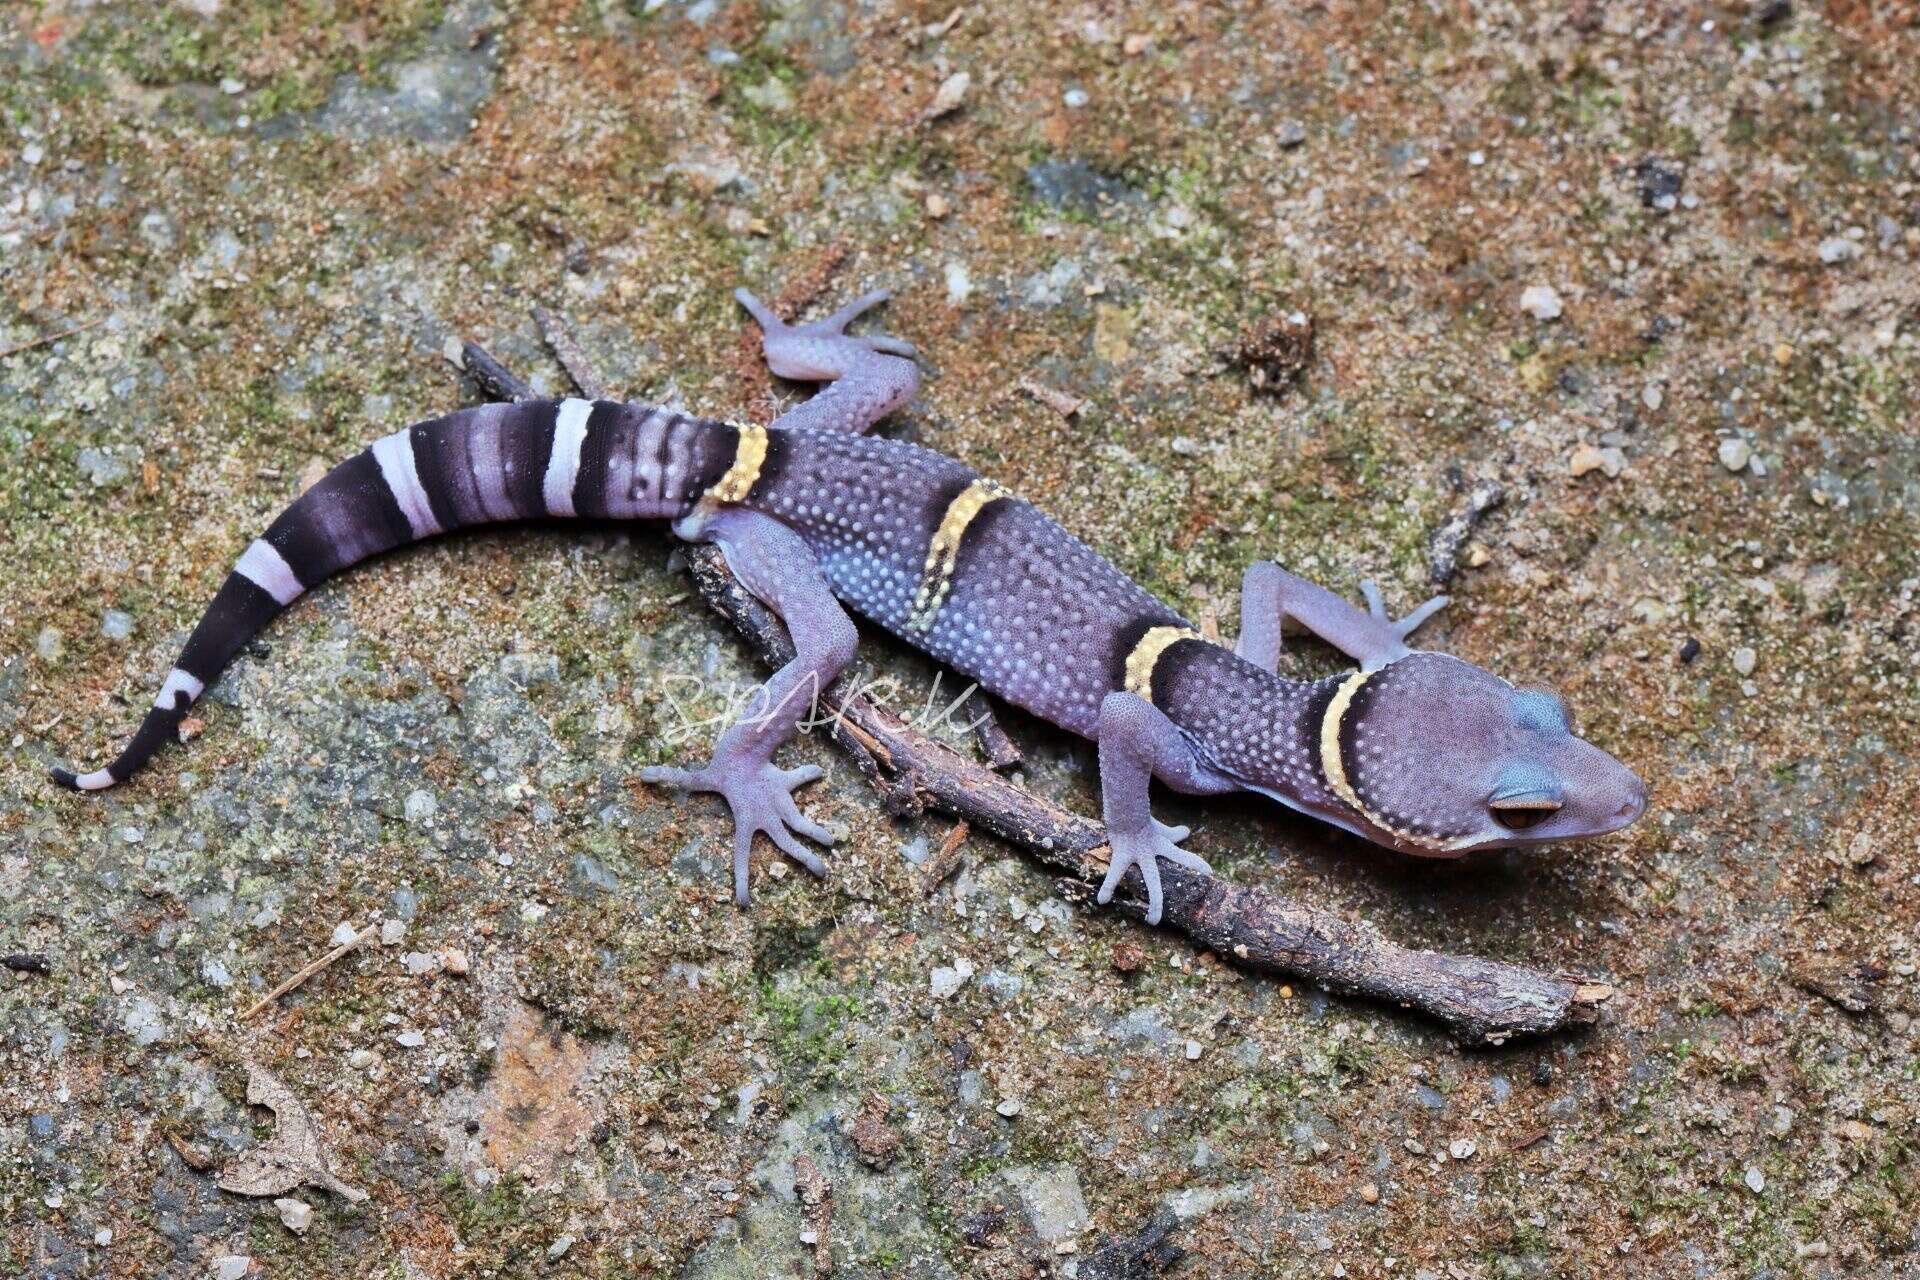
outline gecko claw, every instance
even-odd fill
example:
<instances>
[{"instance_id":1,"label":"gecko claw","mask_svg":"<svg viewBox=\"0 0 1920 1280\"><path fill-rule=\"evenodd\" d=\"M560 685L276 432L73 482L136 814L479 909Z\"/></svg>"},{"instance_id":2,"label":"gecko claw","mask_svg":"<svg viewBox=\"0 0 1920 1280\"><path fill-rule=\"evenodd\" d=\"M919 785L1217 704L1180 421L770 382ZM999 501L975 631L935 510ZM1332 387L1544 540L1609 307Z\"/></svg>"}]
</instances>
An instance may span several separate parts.
<instances>
[{"instance_id":1,"label":"gecko claw","mask_svg":"<svg viewBox=\"0 0 1920 1280\"><path fill-rule=\"evenodd\" d=\"M1096 896L1096 902L1107 905L1129 867L1138 867L1148 895L1148 909L1144 918L1148 925L1157 927L1163 916L1163 893L1158 859L1165 858L1182 867L1204 874L1211 874L1211 866L1200 856L1178 846L1177 841L1186 838L1190 831L1184 826L1170 826L1151 819L1151 830L1143 832L1108 832L1111 855L1109 870Z\"/></svg>"},{"instance_id":2,"label":"gecko claw","mask_svg":"<svg viewBox=\"0 0 1920 1280\"><path fill-rule=\"evenodd\" d=\"M717 792L726 800L735 824L733 870L735 903L743 907L748 904L748 872L753 835L763 832L782 853L819 878L826 877L825 861L798 841L795 833L829 848L835 839L825 827L800 812L791 794L794 789L822 778L823 770L812 764L784 770L768 762L724 761L718 757L703 768L691 770L668 766L653 766L640 770L637 776L644 782L674 789Z\"/></svg>"},{"instance_id":3,"label":"gecko claw","mask_svg":"<svg viewBox=\"0 0 1920 1280\"><path fill-rule=\"evenodd\" d=\"M865 312L889 300L892 294L889 289L881 288L870 292L845 305L827 317L802 327L807 331L825 335L842 335L848 324Z\"/></svg>"},{"instance_id":4,"label":"gecko claw","mask_svg":"<svg viewBox=\"0 0 1920 1280\"><path fill-rule=\"evenodd\" d=\"M1450 603L1450 597L1444 594L1430 598L1397 622L1392 619L1385 608L1380 591L1372 580L1363 580L1359 585L1370 615L1381 623L1399 639L1403 641L1431 617Z\"/></svg>"}]
</instances>

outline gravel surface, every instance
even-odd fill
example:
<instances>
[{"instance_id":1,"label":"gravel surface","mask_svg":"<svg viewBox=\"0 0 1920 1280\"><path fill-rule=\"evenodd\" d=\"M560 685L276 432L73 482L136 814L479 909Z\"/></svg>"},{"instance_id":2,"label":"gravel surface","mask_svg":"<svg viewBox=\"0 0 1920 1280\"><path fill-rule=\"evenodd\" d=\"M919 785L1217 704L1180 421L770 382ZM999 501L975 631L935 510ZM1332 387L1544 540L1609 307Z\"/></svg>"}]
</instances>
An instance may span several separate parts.
<instances>
[{"instance_id":1,"label":"gravel surface","mask_svg":"<svg viewBox=\"0 0 1920 1280\"><path fill-rule=\"evenodd\" d=\"M954 5L852 0L105 4L0 1L0 1113L0 1276L570 1276L1137 1277L1900 1276L1916 1268L1916 959L1920 954L1920 436L1914 433L1920 323L1920 32L1900 5ZM237 553L325 465L404 423L474 402L441 353L470 336L547 389L562 388L529 309L563 313L622 394L759 418L799 392L768 382L731 289L808 292L816 312L874 286L896 295L867 325L917 344L927 386L887 430L960 456L1039 502L1182 610L1233 627L1241 569L1263 555L1349 594L1369 576L1403 609L1426 595L1433 534L1489 492L1449 564L1454 602L1424 640L1569 699L1581 727L1651 781L1649 817L1603 842L1440 865L1400 859L1254 801L1162 803L1220 873L1374 920L1398 939L1597 977L1619 988L1600 1026L1577 1036L1465 1055L1419 1018L1249 976L1137 926L1059 901L1047 876L979 837L931 897L914 861L946 828L888 821L855 770L811 739L788 754L828 770L802 803L844 833L825 885L757 856L752 911L730 905L720 808L637 786L639 767L693 759L756 671L694 597L657 529L535 528L448 539L363 569L300 602L208 692L183 746L110 795L55 792L44 770L116 748ZM298 1139L364 1202L309 1185L248 1197L217 1185L249 1152ZM1092 751L1015 716L1029 785L1090 811ZM862 652L912 706L958 690L874 635ZM238 1014L332 946L339 925L370 938L244 1023ZM1277 324L1302 337L1279 378L1235 355ZM249 1108L249 1070L270 1072L298 1105ZM1331 671L1328 652L1300 645L1295 670Z\"/></svg>"}]
</instances>

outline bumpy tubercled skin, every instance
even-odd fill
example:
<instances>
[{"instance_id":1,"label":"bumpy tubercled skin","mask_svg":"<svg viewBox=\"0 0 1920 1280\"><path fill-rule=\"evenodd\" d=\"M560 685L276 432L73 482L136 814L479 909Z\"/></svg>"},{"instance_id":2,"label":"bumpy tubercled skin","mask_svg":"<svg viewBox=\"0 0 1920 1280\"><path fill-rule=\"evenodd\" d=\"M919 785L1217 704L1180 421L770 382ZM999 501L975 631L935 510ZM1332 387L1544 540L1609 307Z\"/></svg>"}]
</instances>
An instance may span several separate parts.
<instances>
[{"instance_id":1,"label":"bumpy tubercled skin","mask_svg":"<svg viewBox=\"0 0 1920 1280\"><path fill-rule=\"evenodd\" d=\"M787 326L744 289L736 296L762 325L767 363L780 376L828 384L767 428L718 422L647 405L573 399L471 408L398 431L336 468L297 500L239 557L122 755L90 773L53 772L61 784L92 792L125 780L174 735L187 711L244 644L305 592L350 565L400 545L471 525L560 517L668 520L679 537L716 543L744 586L786 620L798 653L766 683L701 768L649 767L641 777L658 785L719 792L735 818L734 895L747 902L749 851L756 831L817 876L829 832L799 811L791 792L820 773L772 763L815 697L851 660L857 638L849 608L977 682L990 693L1097 743L1104 815L1112 856L1101 903L1131 870L1143 877L1152 924L1161 918L1160 859L1208 869L1179 843L1188 832L1155 822L1148 803L1153 779L1191 795L1255 791L1378 843L1424 857L1596 836L1624 828L1645 810L1645 786L1608 753L1576 736L1557 697L1516 687L1460 659L1408 648L1410 633L1446 601L1438 597L1394 622L1369 582L1366 611L1267 562L1246 571L1238 651L1219 646L1036 508L952 458L865 432L918 391L912 347L892 337L847 335L848 323L887 296L874 292L816 324ZM1346 675L1306 682L1277 675L1285 630L1310 630L1360 664Z\"/></svg>"}]
</instances>

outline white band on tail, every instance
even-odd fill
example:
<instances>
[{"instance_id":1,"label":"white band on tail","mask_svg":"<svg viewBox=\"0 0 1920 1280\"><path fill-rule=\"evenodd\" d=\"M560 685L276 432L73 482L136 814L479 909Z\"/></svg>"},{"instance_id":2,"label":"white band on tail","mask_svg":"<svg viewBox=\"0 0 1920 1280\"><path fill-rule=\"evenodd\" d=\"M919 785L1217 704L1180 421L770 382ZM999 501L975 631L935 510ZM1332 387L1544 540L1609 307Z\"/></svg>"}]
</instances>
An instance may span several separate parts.
<instances>
[{"instance_id":1,"label":"white band on tail","mask_svg":"<svg viewBox=\"0 0 1920 1280\"><path fill-rule=\"evenodd\" d=\"M175 710L175 695L184 692L189 705L198 699L204 690L204 682L176 666L169 673L153 704L157 708L164 710Z\"/></svg>"},{"instance_id":2,"label":"white band on tail","mask_svg":"<svg viewBox=\"0 0 1920 1280\"><path fill-rule=\"evenodd\" d=\"M286 606L303 594L304 588L279 551L263 539L255 539L240 558L234 570L264 589L279 605Z\"/></svg>"},{"instance_id":3,"label":"white band on tail","mask_svg":"<svg viewBox=\"0 0 1920 1280\"><path fill-rule=\"evenodd\" d=\"M371 449L384 480L406 518L415 539L422 539L442 532L418 475L410 428L406 428L375 441Z\"/></svg>"},{"instance_id":4,"label":"white band on tail","mask_svg":"<svg viewBox=\"0 0 1920 1280\"><path fill-rule=\"evenodd\" d=\"M549 515L570 516L576 514L572 495L578 478L581 452L593 403L585 400L567 399L561 403L557 414L553 448L544 478L543 493L545 508Z\"/></svg>"}]
</instances>

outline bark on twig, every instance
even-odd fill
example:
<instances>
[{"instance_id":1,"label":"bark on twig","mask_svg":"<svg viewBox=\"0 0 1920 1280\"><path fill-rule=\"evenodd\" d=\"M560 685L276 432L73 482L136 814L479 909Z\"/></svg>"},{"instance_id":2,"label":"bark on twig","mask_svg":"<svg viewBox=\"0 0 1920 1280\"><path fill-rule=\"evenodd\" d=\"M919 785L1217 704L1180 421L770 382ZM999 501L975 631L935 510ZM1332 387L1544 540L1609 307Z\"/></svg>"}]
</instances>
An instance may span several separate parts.
<instances>
[{"instance_id":1,"label":"bark on twig","mask_svg":"<svg viewBox=\"0 0 1920 1280\"><path fill-rule=\"evenodd\" d=\"M1596 1021L1611 986L1474 957L1403 948L1368 923L1351 921L1256 888L1240 886L1167 863L1161 869L1165 898L1162 924L1246 968L1306 977L1333 992L1421 1010L1442 1023L1464 1045L1493 1045ZM914 728L861 694L843 677L820 695L827 729L877 789L888 812L900 817L938 811L1018 846L1044 865L1068 875L1061 892L1074 900L1090 900L1109 863L1100 825L1029 793L1002 775ZM703 599L730 622L767 666L783 666L796 652L782 622L735 580L717 548L701 544L687 549L690 570ZM1138 871L1130 872L1112 904L1124 913L1142 918L1146 907ZM518 380L492 382L508 392Z\"/></svg>"},{"instance_id":2,"label":"bark on twig","mask_svg":"<svg viewBox=\"0 0 1920 1280\"><path fill-rule=\"evenodd\" d=\"M991 698L977 686L969 692L963 710L973 725L976 739L994 768L1003 773L1019 767L1023 761L1021 752L999 721L993 707Z\"/></svg>"}]
</instances>

